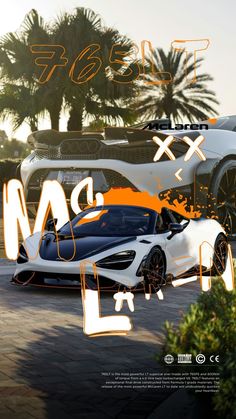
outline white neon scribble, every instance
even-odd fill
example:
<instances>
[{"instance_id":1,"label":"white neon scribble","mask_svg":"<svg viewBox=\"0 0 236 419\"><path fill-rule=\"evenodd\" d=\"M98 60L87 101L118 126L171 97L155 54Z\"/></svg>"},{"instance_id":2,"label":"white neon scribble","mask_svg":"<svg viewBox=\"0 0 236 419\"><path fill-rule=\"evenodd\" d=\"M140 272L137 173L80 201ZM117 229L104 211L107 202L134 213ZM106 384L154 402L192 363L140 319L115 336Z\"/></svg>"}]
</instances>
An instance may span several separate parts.
<instances>
[{"instance_id":1,"label":"white neon scribble","mask_svg":"<svg viewBox=\"0 0 236 419\"><path fill-rule=\"evenodd\" d=\"M210 255L212 252L212 247L209 243L205 241L200 246L199 252L200 264L200 277L201 287L203 291L208 291L211 287L211 275L207 276L203 276L202 274L202 270L203 262L202 264L203 253L209 255L210 262L210 266L214 266L213 261L211 256ZM218 275L223 279L227 292L228 291L232 291L234 288L234 273L233 260L231 246L227 243L228 255L225 268L225 269L223 273Z\"/></svg>"},{"instance_id":2,"label":"white neon scribble","mask_svg":"<svg viewBox=\"0 0 236 419\"><path fill-rule=\"evenodd\" d=\"M55 180L51 181L47 180L49 181L44 181L43 185L40 199L34 227L33 233L40 232L44 229L45 225L48 215L50 208L53 215L53 218L57 218L56 230L59 230L65 223L69 221L69 214L66 199L65 193L60 183Z\"/></svg>"},{"instance_id":3,"label":"white neon scribble","mask_svg":"<svg viewBox=\"0 0 236 419\"><path fill-rule=\"evenodd\" d=\"M160 290L156 292L158 293L156 293L159 300L164 300L164 296L162 290L160 288Z\"/></svg>"},{"instance_id":4,"label":"white neon scribble","mask_svg":"<svg viewBox=\"0 0 236 419\"><path fill-rule=\"evenodd\" d=\"M99 298L98 291L85 289L82 293L82 297L84 314L84 332L86 335L109 334L109 335L116 334L122 334L126 333L131 330L132 327L129 318L126 316L121 315L117 316L118 315L107 316L101 317L100 313Z\"/></svg>"},{"instance_id":5,"label":"white neon scribble","mask_svg":"<svg viewBox=\"0 0 236 419\"><path fill-rule=\"evenodd\" d=\"M211 285L211 276L203 276L201 280L201 287L202 291L207 292L209 289L210 291Z\"/></svg>"},{"instance_id":6,"label":"white neon scribble","mask_svg":"<svg viewBox=\"0 0 236 419\"><path fill-rule=\"evenodd\" d=\"M170 135L163 141L159 138L160 137L155 136L152 138L155 143L159 146L159 148L155 155L153 159L153 161L157 161L160 160L161 156L165 153L167 154L170 160L175 160L175 157L171 150L170 151L169 145L174 141L174 137Z\"/></svg>"},{"instance_id":7,"label":"white neon scribble","mask_svg":"<svg viewBox=\"0 0 236 419\"><path fill-rule=\"evenodd\" d=\"M7 258L12 260L16 260L18 255L18 234L20 229L24 242L31 234L31 230L28 217L23 187L20 181L16 179L11 179L3 188L4 234L5 250ZM50 207L54 218L57 218L57 230L69 220L69 216L65 194L61 185L56 181L45 181L43 185L42 191L36 217L33 233L40 232L44 229Z\"/></svg>"},{"instance_id":8,"label":"white neon scribble","mask_svg":"<svg viewBox=\"0 0 236 419\"><path fill-rule=\"evenodd\" d=\"M123 335L132 329L132 325L128 316L121 315L117 315L107 316L101 317L100 302L100 293L99 286L97 290L86 289L86 281L85 277L86 265L90 264L92 267L94 277L97 281L98 285L98 278L96 270L96 266L93 262L85 261L80 264L81 292L84 316L83 317L83 329L85 334L90 336L103 335Z\"/></svg>"},{"instance_id":9,"label":"white neon scribble","mask_svg":"<svg viewBox=\"0 0 236 419\"><path fill-rule=\"evenodd\" d=\"M20 181L15 179L13 179L3 186L3 216L4 232L5 252L8 259L13 260L17 259L18 251L18 229L20 228L22 235L24 240L31 235L31 231L27 212L25 200L23 187Z\"/></svg>"},{"instance_id":10,"label":"white neon scribble","mask_svg":"<svg viewBox=\"0 0 236 419\"><path fill-rule=\"evenodd\" d=\"M27 211L23 185L18 179L11 179L8 183L3 185L3 214L5 251L8 259L12 260L16 260L18 255L18 234L20 229L24 241L32 234L29 222ZM69 215L65 193L60 183L55 180L48 180L43 183L43 185L33 230L33 234L43 232L50 209L53 217L57 219L56 230L60 229L65 223L69 221ZM79 183L72 192L71 197L71 204L72 208L75 213L82 211L78 204L78 196L82 189L87 185L87 199L90 206L93 202L93 181L90 176ZM97 205L103 205L104 201L103 194L97 192L96 197ZM100 211L93 212L85 217L89 218L95 217ZM37 256L31 254L31 259Z\"/></svg>"},{"instance_id":11,"label":"white neon scribble","mask_svg":"<svg viewBox=\"0 0 236 419\"><path fill-rule=\"evenodd\" d=\"M118 292L112 296L116 300L115 309L118 313L122 309L124 300L126 300L129 308L131 312L134 312L134 304L133 300L134 298L134 294L131 292Z\"/></svg>"},{"instance_id":12,"label":"white neon scribble","mask_svg":"<svg viewBox=\"0 0 236 419\"><path fill-rule=\"evenodd\" d=\"M79 205L78 200L78 198L81 192L84 187L87 187L87 201L88 205L92 205L93 203L93 178L91 177L87 177L78 184L73 190L71 194L70 203L71 201L71 207L75 214L79 214L82 210ZM96 202L96 206L102 206L104 203L104 198L102 193L98 192L95 196ZM99 215L100 211L94 211L91 213L86 215L84 218L93 218Z\"/></svg>"},{"instance_id":13,"label":"white neon scribble","mask_svg":"<svg viewBox=\"0 0 236 419\"><path fill-rule=\"evenodd\" d=\"M156 293L157 296L159 300L164 300L164 295L161 289L159 289ZM150 300L151 298L152 293L150 291L149 293L145 293L145 298L146 300ZM151 289L150 286L149 288Z\"/></svg>"},{"instance_id":14,"label":"white neon scribble","mask_svg":"<svg viewBox=\"0 0 236 419\"><path fill-rule=\"evenodd\" d=\"M175 174L175 177L181 182L182 181L182 177L180 176L180 172L181 173L183 169L181 168L177 170Z\"/></svg>"},{"instance_id":15,"label":"white neon scribble","mask_svg":"<svg viewBox=\"0 0 236 419\"><path fill-rule=\"evenodd\" d=\"M187 144L189 145L189 149L186 154L184 158L184 161L188 161L193 155L195 152L201 160L205 161L206 159L205 155L204 154L199 148L199 147L205 139L202 135L199 135L193 142L189 137L185 136L183 137L183 141Z\"/></svg>"},{"instance_id":16,"label":"white neon scribble","mask_svg":"<svg viewBox=\"0 0 236 419\"><path fill-rule=\"evenodd\" d=\"M193 276L191 277L183 278L175 280L172 281L172 286L175 287L181 286L186 284L192 282L196 281L198 278L197 276Z\"/></svg>"},{"instance_id":17,"label":"white neon scribble","mask_svg":"<svg viewBox=\"0 0 236 419\"><path fill-rule=\"evenodd\" d=\"M226 268L224 272L221 276L224 281L225 285L227 291L232 291L234 288L234 268L233 263L232 250L230 245L228 243L228 256L226 264Z\"/></svg>"}]
</instances>

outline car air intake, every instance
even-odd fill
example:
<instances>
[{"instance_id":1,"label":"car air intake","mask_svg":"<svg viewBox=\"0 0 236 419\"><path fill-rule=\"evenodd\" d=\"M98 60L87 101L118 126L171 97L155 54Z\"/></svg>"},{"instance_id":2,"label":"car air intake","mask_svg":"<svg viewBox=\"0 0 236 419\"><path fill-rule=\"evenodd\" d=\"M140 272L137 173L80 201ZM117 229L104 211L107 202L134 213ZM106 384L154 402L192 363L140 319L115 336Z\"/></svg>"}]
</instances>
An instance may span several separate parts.
<instances>
[{"instance_id":1,"label":"car air intake","mask_svg":"<svg viewBox=\"0 0 236 419\"><path fill-rule=\"evenodd\" d=\"M60 147L61 155L84 155L93 154L98 152L100 148L100 144L98 140L90 138L85 140L81 139L72 139L63 141Z\"/></svg>"}]
</instances>

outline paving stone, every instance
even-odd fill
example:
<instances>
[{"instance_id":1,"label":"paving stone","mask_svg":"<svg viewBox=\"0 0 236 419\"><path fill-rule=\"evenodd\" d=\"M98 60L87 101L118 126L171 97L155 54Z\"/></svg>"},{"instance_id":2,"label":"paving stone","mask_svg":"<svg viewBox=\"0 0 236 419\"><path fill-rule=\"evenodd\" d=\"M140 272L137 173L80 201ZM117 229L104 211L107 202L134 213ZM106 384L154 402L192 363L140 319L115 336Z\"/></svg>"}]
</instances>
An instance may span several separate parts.
<instances>
[{"instance_id":1,"label":"paving stone","mask_svg":"<svg viewBox=\"0 0 236 419\"><path fill-rule=\"evenodd\" d=\"M199 293L199 284L192 284L178 289L166 288L164 292L164 301L160 302L154 297L149 301L145 300L143 294L135 294L135 313L130 313L126 307L123 313L130 317L134 326L132 331L126 336L118 336L94 338L86 337L83 333L83 314L80 293L32 288L19 288L11 286L9 282L10 276L0 276L0 354L0 418L7 419L24 419L70 419L105 419L114 418L125 419L129 411L128 419L146 418L158 402L152 392L144 393L131 390L112 391L100 388L106 381L101 372L144 371L158 369L155 357L163 341L163 322L168 319L177 322L189 304L195 301ZM115 314L112 295L101 297L102 315Z\"/></svg>"}]
</instances>

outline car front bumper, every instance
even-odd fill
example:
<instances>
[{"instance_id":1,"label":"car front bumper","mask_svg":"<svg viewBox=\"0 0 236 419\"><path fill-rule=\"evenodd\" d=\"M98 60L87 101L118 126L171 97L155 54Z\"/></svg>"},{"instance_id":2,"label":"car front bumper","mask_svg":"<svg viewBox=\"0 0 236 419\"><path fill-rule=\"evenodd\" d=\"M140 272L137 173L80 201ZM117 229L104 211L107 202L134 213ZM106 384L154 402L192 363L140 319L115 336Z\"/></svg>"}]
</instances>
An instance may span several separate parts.
<instances>
[{"instance_id":1,"label":"car front bumper","mask_svg":"<svg viewBox=\"0 0 236 419\"><path fill-rule=\"evenodd\" d=\"M51 279L53 283L62 284L74 282L77 286L81 287L81 279L82 273L91 288L96 288L98 283L100 288L110 288L112 289L121 286L132 288L137 286L143 278L135 275L136 269L131 266L123 271L106 269L97 267L92 259L89 261L86 260L73 262L55 261L43 261L38 257L36 260L27 262L22 264L20 263L16 265L16 270L12 278L12 282L19 285L36 284L48 284Z\"/></svg>"}]
</instances>

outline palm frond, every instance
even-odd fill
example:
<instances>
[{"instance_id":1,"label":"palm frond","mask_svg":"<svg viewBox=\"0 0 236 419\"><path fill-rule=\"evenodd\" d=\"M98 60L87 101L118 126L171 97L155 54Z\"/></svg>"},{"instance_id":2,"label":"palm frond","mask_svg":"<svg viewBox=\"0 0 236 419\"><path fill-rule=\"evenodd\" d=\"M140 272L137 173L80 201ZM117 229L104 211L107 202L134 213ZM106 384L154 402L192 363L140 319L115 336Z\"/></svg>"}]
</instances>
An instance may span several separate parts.
<instances>
[{"instance_id":1,"label":"palm frond","mask_svg":"<svg viewBox=\"0 0 236 419\"><path fill-rule=\"evenodd\" d=\"M204 58L198 57L194 63L192 54L187 55L183 52L178 52L171 50L166 53L161 49L155 49L152 56L147 56L145 72L142 76L144 82L141 91L141 95L138 100L137 109L139 113L151 118L165 116L170 117L176 121L187 117L191 123L195 119L204 119L212 115L217 115L217 111L213 105L218 105L219 103L215 95L214 91L208 88L208 83L214 79L209 74L203 73L198 74ZM170 72L173 78L172 82L168 84L150 84L158 79L154 72ZM196 71L197 76L195 83L188 82L193 79Z\"/></svg>"}]
</instances>

